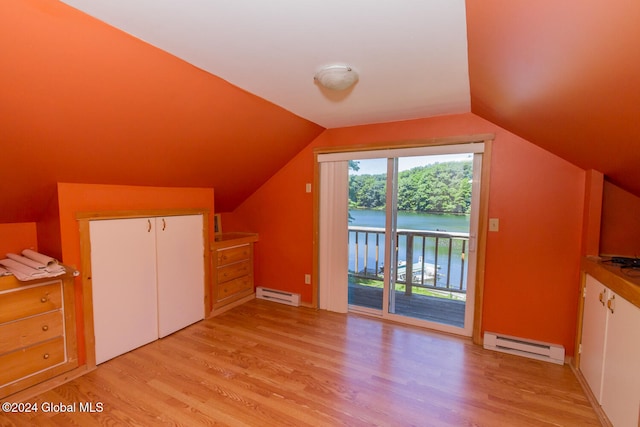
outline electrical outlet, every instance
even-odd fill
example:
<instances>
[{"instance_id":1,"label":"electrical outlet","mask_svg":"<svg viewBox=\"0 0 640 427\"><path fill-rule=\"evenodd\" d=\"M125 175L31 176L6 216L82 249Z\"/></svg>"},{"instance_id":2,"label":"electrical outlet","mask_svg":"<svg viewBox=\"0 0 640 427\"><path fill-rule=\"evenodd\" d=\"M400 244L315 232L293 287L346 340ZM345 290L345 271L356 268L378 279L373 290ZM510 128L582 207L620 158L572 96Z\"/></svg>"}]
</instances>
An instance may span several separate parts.
<instances>
[{"instance_id":1,"label":"electrical outlet","mask_svg":"<svg viewBox=\"0 0 640 427\"><path fill-rule=\"evenodd\" d=\"M305 274L305 284L311 284L311 275L309 274Z\"/></svg>"},{"instance_id":2,"label":"electrical outlet","mask_svg":"<svg viewBox=\"0 0 640 427\"><path fill-rule=\"evenodd\" d=\"M312 184L310 183L306 183L306 193L311 193L312 189Z\"/></svg>"},{"instance_id":3,"label":"electrical outlet","mask_svg":"<svg viewBox=\"0 0 640 427\"><path fill-rule=\"evenodd\" d=\"M489 221L489 231L494 232L498 232L499 230L499 219L497 218L490 218Z\"/></svg>"}]
</instances>

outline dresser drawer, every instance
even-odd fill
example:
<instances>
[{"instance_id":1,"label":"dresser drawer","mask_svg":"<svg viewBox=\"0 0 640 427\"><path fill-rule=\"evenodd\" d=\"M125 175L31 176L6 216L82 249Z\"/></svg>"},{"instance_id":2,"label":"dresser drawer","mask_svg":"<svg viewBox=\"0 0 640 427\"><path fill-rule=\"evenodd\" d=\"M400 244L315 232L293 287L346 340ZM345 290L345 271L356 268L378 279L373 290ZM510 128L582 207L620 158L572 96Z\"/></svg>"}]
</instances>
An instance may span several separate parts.
<instances>
[{"instance_id":1,"label":"dresser drawer","mask_svg":"<svg viewBox=\"0 0 640 427\"><path fill-rule=\"evenodd\" d=\"M61 310L47 313L8 323L0 324L0 354L7 353L23 347L27 347L36 343L49 340L64 334L63 325L63 315Z\"/></svg>"},{"instance_id":2,"label":"dresser drawer","mask_svg":"<svg viewBox=\"0 0 640 427\"><path fill-rule=\"evenodd\" d=\"M65 361L64 340L63 336L55 339L0 356L0 366L3 366L0 370L0 385L6 384L28 375L48 368L64 362Z\"/></svg>"},{"instance_id":3,"label":"dresser drawer","mask_svg":"<svg viewBox=\"0 0 640 427\"><path fill-rule=\"evenodd\" d=\"M3 323L38 314L62 308L61 282L56 283L8 292L0 295L0 323Z\"/></svg>"},{"instance_id":4,"label":"dresser drawer","mask_svg":"<svg viewBox=\"0 0 640 427\"><path fill-rule=\"evenodd\" d=\"M219 284L240 277L251 274L252 272L252 263L249 261L243 261L220 268L217 271L217 280Z\"/></svg>"},{"instance_id":5,"label":"dresser drawer","mask_svg":"<svg viewBox=\"0 0 640 427\"><path fill-rule=\"evenodd\" d=\"M257 233L227 233L217 235L211 246L211 262L212 268L211 272L212 290L212 308L211 315L218 315L251 299L254 295L254 268L253 264L254 244L258 239Z\"/></svg>"},{"instance_id":6,"label":"dresser drawer","mask_svg":"<svg viewBox=\"0 0 640 427\"><path fill-rule=\"evenodd\" d=\"M247 260L251 257L251 244L247 244L224 249L219 249L216 254L217 258L217 266L219 267L240 261Z\"/></svg>"},{"instance_id":7,"label":"dresser drawer","mask_svg":"<svg viewBox=\"0 0 640 427\"><path fill-rule=\"evenodd\" d=\"M220 301L243 291L252 290L253 286L253 276L245 276L223 283L218 286L217 291L216 300Z\"/></svg>"}]
</instances>

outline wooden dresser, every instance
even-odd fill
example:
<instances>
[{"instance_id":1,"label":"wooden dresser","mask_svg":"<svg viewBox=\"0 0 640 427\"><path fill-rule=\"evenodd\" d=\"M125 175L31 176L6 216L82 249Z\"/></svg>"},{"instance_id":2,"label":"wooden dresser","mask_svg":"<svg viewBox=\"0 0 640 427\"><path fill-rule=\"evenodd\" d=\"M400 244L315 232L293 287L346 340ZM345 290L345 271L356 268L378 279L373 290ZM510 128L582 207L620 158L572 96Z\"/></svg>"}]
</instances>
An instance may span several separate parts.
<instances>
[{"instance_id":1,"label":"wooden dresser","mask_svg":"<svg viewBox=\"0 0 640 427\"><path fill-rule=\"evenodd\" d=\"M73 274L67 273L63 276L20 282L13 276L0 276L0 398L16 393L78 367L74 297L74 281Z\"/></svg>"},{"instance_id":2,"label":"wooden dresser","mask_svg":"<svg viewBox=\"0 0 640 427\"><path fill-rule=\"evenodd\" d=\"M211 252L213 291L213 304L212 315L216 315L252 299L255 297L253 270L253 245L258 239L257 234L249 233L223 233L216 236L215 240L211 245Z\"/></svg>"}]
</instances>

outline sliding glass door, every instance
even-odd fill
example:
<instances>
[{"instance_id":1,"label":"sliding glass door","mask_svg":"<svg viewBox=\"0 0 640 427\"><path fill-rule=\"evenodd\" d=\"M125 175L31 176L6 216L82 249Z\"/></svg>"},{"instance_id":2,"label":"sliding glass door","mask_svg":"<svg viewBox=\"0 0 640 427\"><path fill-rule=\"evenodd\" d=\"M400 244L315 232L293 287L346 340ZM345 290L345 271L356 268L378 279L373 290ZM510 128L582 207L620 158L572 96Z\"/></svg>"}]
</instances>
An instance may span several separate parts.
<instances>
[{"instance_id":1,"label":"sliding glass door","mask_svg":"<svg viewBox=\"0 0 640 427\"><path fill-rule=\"evenodd\" d=\"M341 164L348 177L338 185L346 185L346 204L336 204L335 209L345 209L346 215L347 242L332 238L341 230L339 224L331 237L333 251L346 244L347 260L343 275L347 277L347 309L465 335L472 335L473 299L475 268L475 241L477 225L477 199L479 195L479 180L482 154L474 151L465 152L456 146L451 154L443 153L430 154L424 151L387 150L384 157L375 157L376 152L354 152Z\"/></svg>"}]
</instances>

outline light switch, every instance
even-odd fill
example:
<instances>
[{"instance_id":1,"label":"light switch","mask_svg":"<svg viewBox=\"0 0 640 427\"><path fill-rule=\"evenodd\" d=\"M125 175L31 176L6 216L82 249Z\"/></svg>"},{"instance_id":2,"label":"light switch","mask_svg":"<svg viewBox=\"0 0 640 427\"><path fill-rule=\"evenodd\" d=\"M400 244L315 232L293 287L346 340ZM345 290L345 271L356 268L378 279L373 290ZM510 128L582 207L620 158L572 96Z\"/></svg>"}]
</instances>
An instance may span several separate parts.
<instances>
[{"instance_id":1,"label":"light switch","mask_svg":"<svg viewBox=\"0 0 640 427\"><path fill-rule=\"evenodd\" d=\"M306 193L311 193L311 188L312 190L311 184L312 183L306 183Z\"/></svg>"},{"instance_id":2,"label":"light switch","mask_svg":"<svg viewBox=\"0 0 640 427\"><path fill-rule=\"evenodd\" d=\"M489 231L494 232L498 232L499 230L499 219L497 218L490 218L489 221Z\"/></svg>"}]
</instances>

